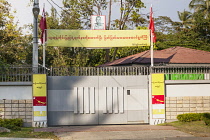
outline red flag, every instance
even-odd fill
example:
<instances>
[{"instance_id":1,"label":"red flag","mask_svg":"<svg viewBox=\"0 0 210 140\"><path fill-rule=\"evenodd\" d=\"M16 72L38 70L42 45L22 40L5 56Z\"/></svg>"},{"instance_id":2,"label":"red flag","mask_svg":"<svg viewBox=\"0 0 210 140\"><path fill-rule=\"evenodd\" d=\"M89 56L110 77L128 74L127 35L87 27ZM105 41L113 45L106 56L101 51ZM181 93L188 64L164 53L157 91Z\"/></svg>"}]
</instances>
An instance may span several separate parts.
<instances>
[{"instance_id":1,"label":"red flag","mask_svg":"<svg viewBox=\"0 0 210 140\"><path fill-rule=\"evenodd\" d=\"M41 30L41 39L40 37L41 41L42 45L45 41L46 43L47 37L46 30L44 29L47 29L46 18L45 10L43 8L43 11L39 26Z\"/></svg>"},{"instance_id":2,"label":"red flag","mask_svg":"<svg viewBox=\"0 0 210 140\"><path fill-rule=\"evenodd\" d=\"M150 9L150 19L149 28L151 31L151 40L154 44L156 41L155 28L154 24L153 15L152 6Z\"/></svg>"}]
</instances>

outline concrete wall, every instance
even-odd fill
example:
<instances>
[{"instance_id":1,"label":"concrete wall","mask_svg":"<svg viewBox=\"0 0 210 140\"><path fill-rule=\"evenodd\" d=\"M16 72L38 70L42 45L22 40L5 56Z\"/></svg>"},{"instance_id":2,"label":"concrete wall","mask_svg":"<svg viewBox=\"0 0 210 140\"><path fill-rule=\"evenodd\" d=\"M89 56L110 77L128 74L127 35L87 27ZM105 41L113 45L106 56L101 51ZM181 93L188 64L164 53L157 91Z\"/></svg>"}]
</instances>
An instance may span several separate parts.
<instances>
[{"instance_id":1,"label":"concrete wall","mask_svg":"<svg viewBox=\"0 0 210 140\"><path fill-rule=\"evenodd\" d=\"M32 99L22 100L4 100L0 99L0 118L11 119L19 118L23 119L24 123L24 126L29 127L33 126L32 125L32 115L33 117L32 108Z\"/></svg>"},{"instance_id":2,"label":"concrete wall","mask_svg":"<svg viewBox=\"0 0 210 140\"><path fill-rule=\"evenodd\" d=\"M166 121L168 122L176 120L176 116L180 114L189 113L199 113L210 112L210 96L200 96L194 97L190 96L186 97L186 96L184 97L166 97Z\"/></svg>"},{"instance_id":3,"label":"concrete wall","mask_svg":"<svg viewBox=\"0 0 210 140\"><path fill-rule=\"evenodd\" d=\"M33 112L32 105L33 107L32 100L32 82L0 82L0 118L13 119L18 118L22 118L24 122L24 126L31 127L32 125L32 120Z\"/></svg>"},{"instance_id":4,"label":"concrete wall","mask_svg":"<svg viewBox=\"0 0 210 140\"><path fill-rule=\"evenodd\" d=\"M196 97L197 96L210 96L210 84L181 84L183 85L179 84L181 85L167 85L166 88L166 96L169 97L177 97L192 96Z\"/></svg>"},{"instance_id":5,"label":"concrete wall","mask_svg":"<svg viewBox=\"0 0 210 140\"><path fill-rule=\"evenodd\" d=\"M32 99L32 83L30 82L0 82L0 99L18 100L27 99Z\"/></svg>"},{"instance_id":6,"label":"concrete wall","mask_svg":"<svg viewBox=\"0 0 210 140\"><path fill-rule=\"evenodd\" d=\"M193 96L210 96L210 81L208 80L170 80L166 80L166 97L176 97Z\"/></svg>"},{"instance_id":7,"label":"concrete wall","mask_svg":"<svg viewBox=\"0 0 210 140\"><path fill-rule=\"evenodd\" d=\"M166 105L166 121L168 122L178 120L176 119L177 115L187 113L199 113L210 112L210 81L208 80L167 80L165 81L166 87L166 93L165 97Z\"/></svg>"}]
</instances>

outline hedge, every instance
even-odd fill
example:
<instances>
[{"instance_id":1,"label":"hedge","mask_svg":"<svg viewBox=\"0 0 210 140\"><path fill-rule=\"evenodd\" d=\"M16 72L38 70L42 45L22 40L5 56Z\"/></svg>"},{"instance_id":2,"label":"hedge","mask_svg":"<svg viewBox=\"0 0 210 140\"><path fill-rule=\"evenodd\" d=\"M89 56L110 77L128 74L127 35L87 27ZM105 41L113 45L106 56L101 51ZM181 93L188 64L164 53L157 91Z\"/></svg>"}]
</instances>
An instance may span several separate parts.
<instances>
[{"instance_id":1,"label":"hedge","mask_svg":"<svg viewBox=\"0 0 210 140\"><path fill-rule=\"evenodd\" d=\"M0 126L3 127L13 130L20 130L23 125L23 120L19 118L15 119L0 119Z\"/></svg>"},{"instance_id":2,"label":"hedge","mask_svg":"<svg viewBox=\"0 0 210 140\"><path fill-rule=\"evenodd\" d=\"M202 113L188 113L184 114L179 114L177 117L178 120L182 122L189 122L194 121L198 121L202 120L202 115L203 117Z\"/></svg>"},{"instance_id":3,"label":"hedge","mask_svg":"<svg viewBox=\"0 0 210 140\"><path fill-rule=\"evenodd\" d=\"M188 113L184 114L179 114L177 117L178 120L182 122L186 122L197 121L203 120L204 121L206 125L210 125L210 113Z\"/></svg>"}]
</instances>

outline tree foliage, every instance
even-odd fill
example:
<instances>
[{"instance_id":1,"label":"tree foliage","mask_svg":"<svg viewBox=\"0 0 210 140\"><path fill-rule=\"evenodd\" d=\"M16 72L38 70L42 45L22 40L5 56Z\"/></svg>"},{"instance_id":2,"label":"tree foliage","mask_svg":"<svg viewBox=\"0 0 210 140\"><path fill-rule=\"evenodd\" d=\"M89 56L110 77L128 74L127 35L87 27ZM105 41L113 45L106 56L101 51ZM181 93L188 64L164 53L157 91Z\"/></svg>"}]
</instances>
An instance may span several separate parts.
<instances>
[{"instance_id":1,"label":"tree foliage","mask_svg":"<svg viewBox=\"0 0 210 140\"><path fill-rule=\"evenodd\" d=\"M140 9L145 7L143 2L140 0L121 0L117 2L120 4L119 14L120 12L120 17L119 17L114 20L113 19L112 28L115 29L121 30L128 29L133 29L139 26L146 21L145 18L142 17L140 13L141 10Z\"/></svg>"},{"instance_id":2,"label":"tree foliage","mask_svg":"<svg viewBox=\"0 0 210 140\"><path fill-rule=\"evenodd\" d=\"M15 24L14 22L14 18L13 13L10 8L12 6L6 1L2 0L1 2L0 0L0 65L11 64L16 64L31 63L31 59L27 59L31 57L31 47L30 43L32 39L30 35L22 35L22 28L18 27L16 22Z\"/></svg>"},{"instance_id":3,"label":"tree foliage","mask_svg":"<svg viewBox=\"0 0 210 140\"><path fill-rule=\"evenodd\" d=\"M178 11L178 15L179 19L181 22L181 26L185 28L189 28L192 22L192 13L188 11L185 11L185 8L183 12Z\"/></svg>"},{"instance_id":4,"label":"tree foliage","mask_svg":"<svg viewBox=\"0 0 210 140\"><path fill-rule=\"evenodd\" d=\"M189 4L189 8L195 11L191 13L191 12L188 11L178 12L178 17L179 15L180 22L175 22L171 20L167 17L159 17L156 21L156 22L159 27L157 27L158 31L157 32L157 48L160 49L168 48L169 47L180 46L193 48L208 51L210 51L210 25L209 8L210 0L192 0ZM161 29L163 30L158 30Z\"/></svg>"},{"instance_id":5,"label":"tree foliage","mask_svg":"<svg viewBox=\"0 0 210 140\"><path fill-rule=\"evenodd\" d=\"M195 13L203 13L203 14L205 18L209 18L210 16L210 0L192 0L189 4L189 8L195 11Z\"/></svg>"},{"instance_id":6,"label":"tree foliage","mask_svg":"<svg viewBox=\"0 0 210 140\"><path fill-rule=\"evenodd\" d=\"M18 32L17 27L13 22L14 17L11 13L10 10L10 6L11 6L8 2L3 0L4 1L0 1L0 35L1 45L5 43L7 43L11 41L16 37L18 36Z\"/></svg>"}]
</instances>

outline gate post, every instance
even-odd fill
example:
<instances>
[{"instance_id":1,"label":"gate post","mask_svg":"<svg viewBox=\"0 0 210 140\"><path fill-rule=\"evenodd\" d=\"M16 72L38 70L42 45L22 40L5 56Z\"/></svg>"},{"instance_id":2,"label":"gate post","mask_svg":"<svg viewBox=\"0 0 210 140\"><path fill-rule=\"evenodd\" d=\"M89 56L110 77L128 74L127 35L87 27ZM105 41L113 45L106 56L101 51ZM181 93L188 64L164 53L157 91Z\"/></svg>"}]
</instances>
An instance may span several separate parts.
<instances>
[{"instance_id":1,"label":"gate post","mask_svg":"<svg viewBox=\"0 0 210 140\"><path fill-rule=\"evenodd\" d=\"M47 83L47 79L46 74L33 74L33 106L33 127L47 127Z\"/></svg>"},{"instance_id":2,"label":"gate post","mask_svg":"<svg viewBox=\"0 0 210 140\"><path fill-rule=\"evenodd\" d=\"M151 80L150 78L151 83L150 87L151 91L150 106L150 123L151 125L155 125L160 123L164 123L165 121L165 85L164 74L152 74L151 72Z\"/></svg>"}]
</instances>

